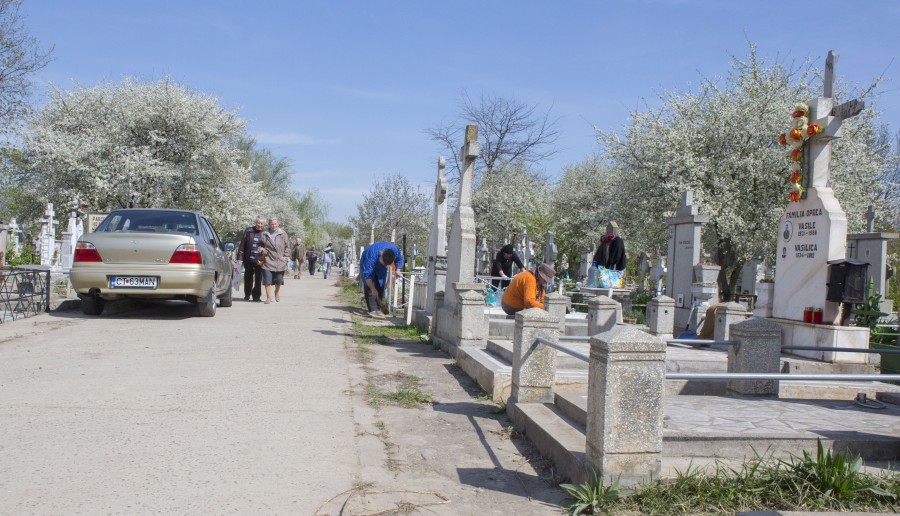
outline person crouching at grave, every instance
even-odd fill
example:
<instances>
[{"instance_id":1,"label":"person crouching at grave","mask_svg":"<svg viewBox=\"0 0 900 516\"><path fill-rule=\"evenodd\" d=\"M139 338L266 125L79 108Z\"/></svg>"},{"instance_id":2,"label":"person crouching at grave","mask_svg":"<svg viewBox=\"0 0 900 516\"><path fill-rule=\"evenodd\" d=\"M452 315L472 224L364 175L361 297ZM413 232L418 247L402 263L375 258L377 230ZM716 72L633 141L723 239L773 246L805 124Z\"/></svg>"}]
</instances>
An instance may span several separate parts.
<instances>
[{"instance_id":1,"label":"person crouching at grave","mask_svg":"<svg viewBox=\"0 0 900 516\"><path fill-rule=\"evenodd\" d=\"M619 234L619 229L616 221L610 221L607 226L607 234L601 238L601 242L596 251L594 256L592 265L618 271L624 270L626 266L626 254L624 241Z\"/></svg>"},{"instance_id":2,"label":"person crouching at grave","mask_svg":"<svg viewBox=\"0 0 900 516\"><path fill-rule=\"evenodd\" d=\"M516 275L503 294L501 301L501 307L508 316L528 308L544 308L544 294L551 289L555 274L554 268L548 264L542 264L533 271L529 270L524 270Z\"/></svg>"},{"instance_id":3,"label":"person crouching at grave","mask_svg":"<svg viewBox=\"0 0 900 516\"><path fill-rule=\"evenodd\" d=\"M491 271L492 281L492 285L496 288L505 288L510 284L510 279L495 279L498 278L508 278L512 277L512 266L514 262L520 270L524 270L525 268L518 256L515 254L513 245L507 243L498 251L496 256L492 263Z\"/></svg>"},{"instance_id":4,"label":"person crouching at grave","mask_svg":"<svg viewBox=\"0 0 900 516\"><path fill-rule=\"evenodd\" d=\"M393 266L395 275L400 277L400 270L403 266L403 257L399 248L391 242L376 242L367 247L361 255L359 260L360 276L363 285L364 295L370 316L379 317L390 312L384 300L384 291L389 268Z\"/></svg>"}]
</instances>

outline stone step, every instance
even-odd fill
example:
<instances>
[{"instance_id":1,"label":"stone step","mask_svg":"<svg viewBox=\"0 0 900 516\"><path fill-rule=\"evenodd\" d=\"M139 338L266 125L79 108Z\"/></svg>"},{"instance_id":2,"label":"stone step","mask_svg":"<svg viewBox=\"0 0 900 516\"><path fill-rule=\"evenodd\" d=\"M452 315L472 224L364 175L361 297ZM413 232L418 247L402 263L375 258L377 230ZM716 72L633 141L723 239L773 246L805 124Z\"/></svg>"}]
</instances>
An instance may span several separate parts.
<instances>
[{"instance_id":1,"label":"stone step","mask_svg":"<svg viewBox=\"0 0 900 516\"><path fill-rule=\"evenodd\" d=\"M511 393L512 371L509 361L486 348L461 347L457 351L456 362L469 377L473 378L486 393L496 402L506 402ZM567 369L561 368L556 370L555 383L555 389L561 391L581 391L586 389L588 378L588 370Z\"/></svg>"},{"instance_id":2,"label":"stone step","mask_svg":"<svg viewBox=\"0 0 900 516\"><path fill-rule=\"evenodd\" d=\"M689 426L692 417L698 420L712 416L708 412L715 412L723 418L733 417L737 414L752 413L756 400L736 399L717 400L724 408L716 406L710 408L700 417L690 412L690 405L694 400L683 397L675 399L688 401L682 406L668 407L664 423L662 449L662 478L672 478L678 471L671 465L683 463L683 459L688 457L698 465L705 459L750 460L761 454L776 453L778 457L799 456L805 451L815 452L818 438L826 448L833 448L859 455L867 461L893 460L900 457L900 437L886 432L883 424L878 433L850 430L822 435L815 429L816 421L797 422L797 429L791 431L756 429L752 431L736 430L735 423L723 423L720 428L706 426L698 421L696 430L692 432ZM511 420L537 448L543 456L552 460L562 478L576 484L590 480L586 457L586 429L583 419L573 418L572 411L585 411L586 400L578 396L570 397L556 394L556 404L529 403L512 405L508 409ZM900 406L889 406L890 413L881 419L892 419L895 413L900 413ZM700 405L696 412L705 411Z\"/></svg>"},{"instance_id":3,"label":"stone step","mask_svg":"<svg viewBox=\"0 0 900 516\"><path fill-rule=\"evenodd\" d=\"M488 318L489 322L489 337L504 337L508 339L512 339L514 335L515 321L513 318L508 318L504 313L502 318L495 314L491 313ZM587 336L587 319L583 317L570 317L570 313L567 317L565 334L569 336Z\"/></svg>"},{"instance_id":4,"label":"stone step","mask_svg":"<svg viewBox=\"0 0 900 516\"><path fill-rule=\"evenodd\" d=\"M500 358L511 365L513 356L513 342L508 340L493 338L487 340L487 349ZM588 363L561 351L557 352L557 369L587 370ZM589 354L589 342L569 342L564 344L578 352L587 355Z\"/></svg>"}]
</instances>

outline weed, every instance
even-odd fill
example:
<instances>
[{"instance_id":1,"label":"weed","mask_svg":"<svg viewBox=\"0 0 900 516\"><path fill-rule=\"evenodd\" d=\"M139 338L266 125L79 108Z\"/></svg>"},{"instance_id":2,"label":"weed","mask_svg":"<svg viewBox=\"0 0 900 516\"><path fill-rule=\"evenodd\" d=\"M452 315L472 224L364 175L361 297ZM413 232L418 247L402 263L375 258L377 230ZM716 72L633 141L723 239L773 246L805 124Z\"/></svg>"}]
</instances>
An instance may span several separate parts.
<instances>
[{"instance_id":1,"label":"weed","mask_svg":"<svg viewBox=\"0 0 900 516\"><path fill-rule=\"evenodd\" d=\"M811 487L823 496L842 502L852 500L864 494L891 497L890 493L879 487L876 479L868 475L859 474L863 459L859 457L848 457L839 452L831 450L825 451L821 440L817 440L817 449L815 458L807 451L803 452L802 458L794 456L790 460L781 462L795 477Z\"/></svg>"},{"instance_id":2,"label":"weed","mask_svg":"<svg viewBox=\"0 0 900 516\"><path fill-rule=\"evenodd\" d=\"M572 484L559 484L574 500L571 504L566 507L570 515L574 516L582 514L599 514L609 509L612 503L619 499L619 494L616 483L606 487L603 479L593 472L591 481L586 482L576 486Z\"/></svg>"},{"instance_id":3,"label":"weed","mask_svg":"<svg viewBox=\"0 0 900 516\"><path fill-rule=\"evenodd\" d=\"M433 398L428 394L416 388L412 389L402 388L393 392L383 394L384 398L388 399L408 408L416 407L422 404L430 404L434 402Z\"/></svg>"},{"instance_id":4,"label":"weed","mask_svg":"<svg viewBox=\"0 0 900 516\"><path fill-rule=\"evenodd\" d=\"M375 425L380 431L384 431L385 427L385 423L383 421L379 420L377 421L376 421Z\"/></svg>"}]
</instances>

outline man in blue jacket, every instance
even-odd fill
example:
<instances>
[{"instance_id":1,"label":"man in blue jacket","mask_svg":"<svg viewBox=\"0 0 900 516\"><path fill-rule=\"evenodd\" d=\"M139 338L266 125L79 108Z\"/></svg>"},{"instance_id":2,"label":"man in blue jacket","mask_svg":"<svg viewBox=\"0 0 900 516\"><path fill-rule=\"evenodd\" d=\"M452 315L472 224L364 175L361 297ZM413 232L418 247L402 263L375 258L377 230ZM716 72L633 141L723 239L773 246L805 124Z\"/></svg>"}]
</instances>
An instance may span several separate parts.
<instances>
[{"instance_id":1,"label":"man in blue jacket","mask_svg":"<svg viewBox=\"0 0 900 516\"><path fill-rule=\"evenodd\" d=\"M363 288L369 314L376 317L380 317L381 313L388 314L388 308L383 300L389 265L395 265L395 274L399 277L403 262L403 257L399 248L391 242L376 242L367 247L361 255L359 264L360 270L360 277L363 283ZM378 312L379 307L382 313Z\"/></svg>"}]
</instances>

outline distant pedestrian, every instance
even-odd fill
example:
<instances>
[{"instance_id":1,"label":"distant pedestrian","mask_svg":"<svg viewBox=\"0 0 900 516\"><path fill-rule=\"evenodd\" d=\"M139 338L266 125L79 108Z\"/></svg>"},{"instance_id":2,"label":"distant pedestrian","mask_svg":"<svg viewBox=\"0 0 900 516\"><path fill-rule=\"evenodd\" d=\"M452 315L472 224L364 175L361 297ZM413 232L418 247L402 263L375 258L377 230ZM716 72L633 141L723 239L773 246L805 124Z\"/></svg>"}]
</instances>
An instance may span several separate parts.
<instances>
[{"instance_id":1,"label":"distant pedestrian","mask_svg":"<svg viewBox=\"0 0 900 516\"><path fill-rule=\"evenodd\" d=\"M359 259L360 275L363 286L364 294L370 316L379 317L390 312L383 299L385 286L389 268L393 266L395 275L400 276L400 269L403 265L403 257L399 248L391 242L376 242L367 247L363 252Z\"/></svg>"},{"instance_id":2,"label":"distant pedestrian","mask_svg":"<svg viewBox=\"0 0 900 516\"><path fill-rule=\"evenodd\" d=\"M242 263L244 268L244 300L249 301L252 295L253 301L261 301L262 268L257 262L258 257L260 256L259 249L260 244L265 227L265 218L261 215L256 217L255 224L245 229L237 253L238 264Z\"/></svg>"},{"instance_id":3,"label":"distant pedestrian","mask_svg":"<svg viewBox=\"0 0 900 516\"><path fill-rule=\"evenodd\" d=\"M306 259L308 263L308 269L311 276L315 276L315 271L316 263L319 257L318 253L315 246L312 246L306 254Z\"/></svg>"},{"instance_id":4,"label":"distant pedestrian","mask_svg":"<svg viewBox=\"0 0 900 516\"><path fill-rule=\"evenodd\" d=\"M293 247L291 257L294 263L293 274L294 279L299 279L301 276L302 266L305 259L306 251L301 238L297 237L295 245Z\"/></svg>"},{"instance_id":5,"label":"distant pedestrian","mask_svg":"<svg viewBox=\"0 0 900 516\"><path fill-rule=\"evenodd\" d=\"M266 292L266 304L271 303L272 293L272 287L274 284L274 297L276 302L280 302L280 289L284 282L284 274L288 267L290 248L289 238L286 232L279 227L279 218L272 216L269 222L269 231L263 234L261 249L264 259L262 267L263 284Z\"/></svg>"},{"instance_id":6,"label":"distant pedestrian","mask_svg":"<svg viewBox=\"0 0 900 516\"><path fill-rule=\"evenodd\" d=\"M322 259L323 271L324 279L327 279L331 269L332 265L335 260L335 254L333 248L332 243L329 242L323 251Z\"/></svg>"}]
</instances>

